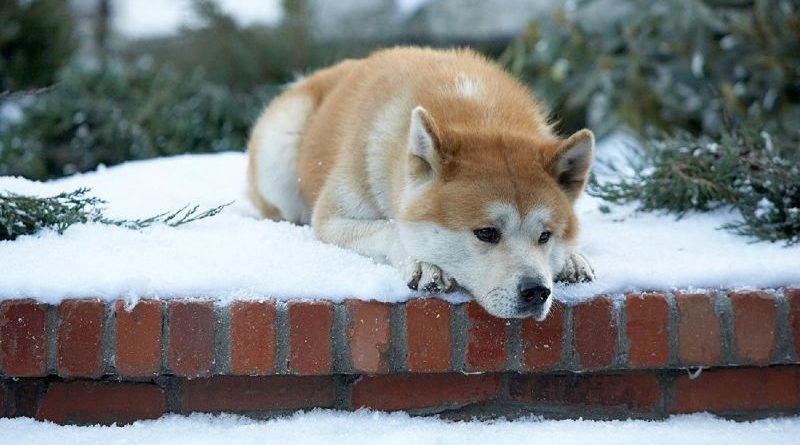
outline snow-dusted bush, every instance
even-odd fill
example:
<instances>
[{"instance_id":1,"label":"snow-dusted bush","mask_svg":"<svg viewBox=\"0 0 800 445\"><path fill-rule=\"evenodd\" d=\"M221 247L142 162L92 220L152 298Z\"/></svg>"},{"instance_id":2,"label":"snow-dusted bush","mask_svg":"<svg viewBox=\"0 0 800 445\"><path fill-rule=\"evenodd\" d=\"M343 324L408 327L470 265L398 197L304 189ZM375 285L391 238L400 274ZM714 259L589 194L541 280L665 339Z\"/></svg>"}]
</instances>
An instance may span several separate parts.
<instances>
[{"instance_id":1,"label":"snow-dusted bush","mask_svg":"<svg viewBox=\"0 0 800 445\"><path fill-rule=\"evenodd\" d=\"M646 0L577 0L571 10L557 9L553 16L533 21L526 32L509 47L501 59L510 70L531 84L533 88L552 108L556 117L568 131L588 126L602 133L622 123L644 134L653 129L663 131L681 130L694 134L720 135L724 131L723 112L734 121L764 121L771 127L795 129L800 119L800 24L800 2L786 0L721 1L669 0L654 2Z\"/></svg>"},{"instance_id":2,"label":"snow-dusted bush","mask_svg":"<svg viewBox=\"0 0 800 445\"><path fill-rule=\"evenodd\" d=\"M614 202L637 201L642 210L665 209L682 215L691 210L710 210L726 205L739 209L742 220L724 226L737 233L771 241L781 241L787 244L800 244L800 138L796 132L791 136L781 133L772 133L753 127L747 128L735 127L727 130L718 138L680 133L667 139L646 141L635 168L637 173L631 178L609 183L592 183L589 193Z\"/></svg>"},{"instance_id":3,"label":"snow-dusted bush","mask_svg":"<svg viewBox=\"0 0 800 445\"><path fill-rule=\"evenodd\" d=\"M111 60L99 66L71 65L59 74L57 87L21 101L21 120L0 134L0 175L19 175L37 179L52 177L93 169L99 164L113 165L124 161L191 152L217 152L243 149L251 124L274 90L267 88L244 91L209 82L200 70L186 74L172 67L141 63L134 64Z\"/></svg>"}]
</instances>

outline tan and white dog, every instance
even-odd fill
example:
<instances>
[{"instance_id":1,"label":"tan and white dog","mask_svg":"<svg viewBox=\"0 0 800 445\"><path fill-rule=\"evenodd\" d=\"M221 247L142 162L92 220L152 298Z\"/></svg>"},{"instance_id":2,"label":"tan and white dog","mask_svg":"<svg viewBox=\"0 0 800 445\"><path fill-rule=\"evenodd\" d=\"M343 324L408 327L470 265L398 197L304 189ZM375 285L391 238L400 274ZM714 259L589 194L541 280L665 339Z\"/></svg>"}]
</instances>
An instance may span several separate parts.
<instances>
[{"instance_id":1,"label":"tan and white dog","mask_svg":"<svg viewBox=\"0 0 800 445\"><path fill-rule=\"evenodd\" d=\"M501 317L535 317L542 320L550 309L553 280L580 281L593 279L592 268L577 249L578 223L572 205L584 189L593 160L594 138L590 130L582 130L563 140L555 136L543 112L526 88L498 67L471 51L398 48L378 52L365 59L344 61L296 83L270 104L255 124L249 142L249 194L266 218L312 225L318 238L400 268L412 288L448 292L461 285L491 314Z\"/></svg>"}]
</instances>

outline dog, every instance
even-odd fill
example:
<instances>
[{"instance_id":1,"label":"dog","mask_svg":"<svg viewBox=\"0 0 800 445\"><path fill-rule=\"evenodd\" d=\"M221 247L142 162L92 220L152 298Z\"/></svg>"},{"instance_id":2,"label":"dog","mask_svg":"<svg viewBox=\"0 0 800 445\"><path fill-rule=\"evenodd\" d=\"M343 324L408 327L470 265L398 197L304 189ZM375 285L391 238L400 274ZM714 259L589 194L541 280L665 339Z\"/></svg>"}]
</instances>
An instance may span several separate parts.
<instances>
[{"instance_id":1,"label":"dog","mask_svg":"<svg viewBox=\"0 0 800 445\"><path fill-rule=\"evenodd\" d=\"M443 293L462 287L491 315L506 318L545 318L551 305L554 280L574 282L592 280L595 272L577 247L578 222L572 206L585 188L594 157L594 135L585 128L564 139L556 136L542 108L523 85L485 58L468 49L448 50L402 47L379 51L364 59L343 61L297 82L270 103L254 124L248 143L248 195L266 218L313 226L315 237L399 268L412 289Z\"/></svg>"}]
</instances>

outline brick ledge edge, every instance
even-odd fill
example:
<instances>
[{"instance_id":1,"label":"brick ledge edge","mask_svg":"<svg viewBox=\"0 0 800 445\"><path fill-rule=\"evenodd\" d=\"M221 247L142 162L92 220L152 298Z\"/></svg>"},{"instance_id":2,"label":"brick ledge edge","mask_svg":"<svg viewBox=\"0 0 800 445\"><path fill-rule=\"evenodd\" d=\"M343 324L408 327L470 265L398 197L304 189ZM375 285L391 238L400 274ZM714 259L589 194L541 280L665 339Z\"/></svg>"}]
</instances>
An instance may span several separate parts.
<instances>
[{"instance_id":1,"label":"brick ledge edge","mask_svg":"<svg viewBox=\"0 0 800 445\"><path fill-rule=\"evenodd\" d=\"M351 300L338 305L325 301L309 302L239 301L222 308L207 300L142 300L129 312L121 301L67 300L55 307L28 300L0 301L0 416L25 415L67 423L109 423L156 417L166 412L235 412L260 415L315 407L401 409L419 413L550 414L559 417L658 417L673 413L703 411L746 417L800 412L800 288L771 291L636 293L617 299L598 297L571 307L558 304L545 322L495 319L474 303L452 305L439 299L422 299L396 304ZM705 370L694 380L687 369L718 368Z\"/></svg>"}]
</instances>

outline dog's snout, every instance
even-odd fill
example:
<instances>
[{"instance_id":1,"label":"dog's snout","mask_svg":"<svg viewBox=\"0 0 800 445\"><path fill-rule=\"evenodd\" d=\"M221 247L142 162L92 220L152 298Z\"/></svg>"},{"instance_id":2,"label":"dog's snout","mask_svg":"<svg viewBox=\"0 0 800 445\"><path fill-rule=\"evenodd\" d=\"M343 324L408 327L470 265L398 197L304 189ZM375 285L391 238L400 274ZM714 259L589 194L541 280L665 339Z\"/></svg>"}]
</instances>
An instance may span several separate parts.
<instances>
[{"instance_id":1,"label":"dog's snout","mask_svg":"<svg viewBox=\"0 0 800 445\"><path fill-rule=\"evenodd\" d=\"M544 304L547 300L551 293L550 289L544 286L540 280L529 277L524 277L519 284L519 293L522 300L526 305L537 306Z\"/></svg>"}]
</instances>

